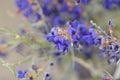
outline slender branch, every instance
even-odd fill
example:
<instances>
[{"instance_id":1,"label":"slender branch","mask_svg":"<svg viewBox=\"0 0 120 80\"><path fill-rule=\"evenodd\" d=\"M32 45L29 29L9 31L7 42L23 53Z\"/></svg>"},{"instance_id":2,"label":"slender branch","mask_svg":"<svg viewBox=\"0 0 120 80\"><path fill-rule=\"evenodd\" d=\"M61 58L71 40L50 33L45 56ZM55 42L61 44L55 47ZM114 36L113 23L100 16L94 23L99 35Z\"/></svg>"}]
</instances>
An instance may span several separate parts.
<instances>
[{"instance_id":1,"label":"slender branch","mask_svg":"<svg viewBox=\"0 0 120 80\"><path fill-rule=\"evenodd\" d=\"M104 74L101 70L93 68L95 67L93 66L81 59L76 57L74 57L74 61L76 61L77 62L90 71L93 77L96 76L98 76L103 77L104 75Z\"/></svg>"},{"instance_id":2,"label":"slender branch","mask_svg":"<svg viewBox=\"0 0 120 80\"><path fill-rule=\"evenodd\" d=\"M120 77L120 63L119 63L115 71L114 76L115 79L119 79Z\"/></svg>"}]
</instances>

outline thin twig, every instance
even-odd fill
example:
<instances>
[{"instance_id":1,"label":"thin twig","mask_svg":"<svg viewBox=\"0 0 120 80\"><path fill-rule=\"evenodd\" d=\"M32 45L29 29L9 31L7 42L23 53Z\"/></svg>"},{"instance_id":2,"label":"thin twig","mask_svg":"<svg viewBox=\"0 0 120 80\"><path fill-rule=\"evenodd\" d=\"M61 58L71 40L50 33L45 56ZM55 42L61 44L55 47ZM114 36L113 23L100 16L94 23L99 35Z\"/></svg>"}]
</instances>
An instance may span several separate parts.
<instances>
[{"instance_id":1,"label":"thin twig","mask_svg":"<svg viewBox=\"0 0 120 80\"><path fill-rule=\"evenodd\" d=\"M104 73L100 70L94 68L94 66L93 66L81 59L76 57L74 57L74 61L76 61L77 62L90 71L93 77L96 76L98 76L103 77L104 75Z\"/></svg>"},{"instance_id":2,"label":"thin twig","mask_svg":"<svg viewBox=\"0 0 120 80\"><path fill-rule=\"evenodd\" d=\"M114 73L114 77L115 79L119 79L120 77L120 63L119 63Z\"/></svg>"}]
</instances>

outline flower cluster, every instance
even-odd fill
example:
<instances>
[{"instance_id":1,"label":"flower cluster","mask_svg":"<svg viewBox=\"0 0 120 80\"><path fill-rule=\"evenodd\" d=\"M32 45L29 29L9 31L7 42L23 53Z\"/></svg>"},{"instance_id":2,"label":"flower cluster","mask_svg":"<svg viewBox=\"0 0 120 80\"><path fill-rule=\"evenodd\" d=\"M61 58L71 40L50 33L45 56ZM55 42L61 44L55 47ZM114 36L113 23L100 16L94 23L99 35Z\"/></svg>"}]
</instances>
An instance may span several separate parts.
<instances>
[{"instance_id":1,"label":"flower cluster","mask_svg":"<svg viewBox=\"0 0 120 80\"><path fill-rule=\"evenodd\" d=\"M16 76L20 79L25 78L28 72L27 70L21 71L23 70L19 70L18 72L18 76Z\"/></svg>"},{"instance_id":2,"label":"flower cluster","mask_svg":"<svg viewBox=\"0 0 120 80\"><path fill-rule=\"evenodd\" d=\"M84 46L89 47L94 45L95 43L96 35L96 31L95 33L94 27L92 27L88 28L87 25L84 24L77 21L73 21L69 22L69 28L66 30L55 28L54 27L51 31L51 35L48 35L47 38L48 41L53 43L56 45L54 46L58 48L58 53L62 51L63 53L67 52L70 45L70 43L72 47L74 47L78 48L80 46Z\"/></svg>"},{"instance_id":3,"label":"flower cluster","mask_svg":"<svg viewBox=\"0 0 120 80\"><path fill-rule=\"evenodd\" d=\"M51 76L50 72L45 70L46 69L43 69L47 67L53 67L54 66L54 62L52 61L50 62L49 63L50 64L44 67L44 68L42 67L39 65L34 64L30 67L32 68L28 70L29 69L22 70L18 70L17 77L19 79L33 80L38 80L40 72L41 73L43 73L44 77L44 79L42 80L51 80ZM48 64L48 63L47 63L47 64Z\"/></svg>"},{"instance_id":4,"label":"flower cluster","mask_svg":"<svg viewBox=\"0 0 120 80\"><path fill-rule=\"evenodd\" d=\"M65 0L55 0L57 1L51 0L46 0L41 2L44 2L40 5L42 5L43 14L47 17L49 16L50 18L50 20L48 20L49 23L55 26L58 25L56 26L60 25L64 25L65 24L67 20L72 19L80 19L80 16L82 12L82 8L79 6L74 4L74 5L70 3L72 2ZM66 16L69 15L71 16ZM65 16L67 17L62 17Z\"/></svg>"},{"instance_id":5,"label":"flower cluster","mask_svg":"<svg viewBox=\"0 0 120 80\"><path fill-rule=\"evenodd\" d=\"M113 24L110 20L109 22L109 28L107 32L103 31L99 26L97 26L99 35L96 41L96 43L99 45L97 45L101 51L101 56L103 57L107 57L108 59L107 58L108 63L111 63L112 59L113 60L116 62L118 62L120 58L120 53L119 49L120 51L119 46L119 42L115 36L113 34L113 29L115 25L116 24Z\"/></svg>"},{"instance_id":6,"label":"flower cluster","mask_svg":"<svg viewBox=\"0 0 120 80\"><path fill-rule=\"evenodd\" d=\"M51 31L51 35L48 35L47 38L48 41L54 43L56 48L58 48L59 52L63 52L63 53L68 51L68 47L70 46L70 42L67 38L68 33L66 33L68 32L62 29L53 28Z\"/></svg>"},{"instance_id":7,"label":"flower cluster","mask_svg":"<svg viewBox=\"0 0 120 80\"><path fill-rule=\"evenodd\" d=\"M35 72L31 73L30 71L26 70L18 70L18 73L17 78L22 79L34 80L35 79L38 77L37 71L41 68L39 65L32 65L32 70L36 72L34 73Z\"/></svg>"},{"instance_id":8,"label":"flower cluster","mask_svg":"<svg viewBox=\"0 0 120 80\"><path fill-rule=\"evenodd\" d=\"M96 35L96 31L95 33L94 27L90 26L92 27L87 27L87 25L83 23L81 23L77 21L74 21L70 22L70 27L68 28L68 32L71 36L73 41L73 46L74 44L76 45L80 45L89 46L87 47L94 45L95 43Z\"/></svg>"},{"instance_id":9,"label":"flower cluster","mask_svg":"<svg viewBox=\"0 0 120 80\"><path fill-rule=\"evenodd\" d=\"M120 0L103 0L103 5L104 3L105 8L109 10L114 9L114 7L120 7Z\"/></svg>"},{"instance_id":10,"label":"flower cluster","mask_svg":"<svg viewBox=\"0 0 120 80\"><path fill-rule=\"evenodd\" d=\"M22 14L28 21L32 22L36 22L40 20L41 20L41 16L38 11L39 11L38 7L37 6L37 2L36 4L35 0L16 0L16 5L18 9L18 11L17 12Z\"/></svg>"},{"instance_id":11,"label":"flower cluster","mask_svg":"<svg viewBox=\"0 0 120 80\"><path fill-rule=\"evenodd\" d=\"M83 11L82 6L85 5L85 6L89 4L90 4L91 0L80 0L82 1L77 0L77 4L78 3L80 2L84 5L81 6L82 5L77 5L75 4L76 2L75 0L73 4L72 1L68 0L16 0L16 4L18 9L19 14L21 11L21 15L22 13L24 17L25 16L26 19L32 22L36 22L40 20L41 20L42 15L43 15L45 20L47 24L54 26L63 25L69 20L81 19L82 12L86 10L84 10ZM64 17L65 16L67 17ZM48 17L50 18L47 18Z\"/></svg>"},{"instance_id":12,"label":"flower cluster","mask_svg":"<svg viewBox=\"0 0 120 80\"><path fill-rule=\"evenodd\" d=\"M90 4L91 0L77 0L77 3L81 3L85 5L86 5Z\"/></svg>"},{"instance_id":13,"label":"flower cluster","mask_svg":"<svg viewBox=\"0 0 120 80\"><path fill-rule=\"evenodd\" d=\"M58 52L57 53L56 51L55 56L59 56L60 54L59 52L63 52L63 53L67 52L70 45L70 43L72 47L82 49L83 47L98 46L101 51L101 56L103 57L107 57L108 59L107 58L108 63L111 63L111 60L115 60L113 61L118 62L120 58L120 53L119 44L117 39L114 35L113 37L113 29L115 25L110 21L109 22L109 30L106 32L102 30L99 26L97 26L92 22L91 21L92 25L91 27L87 27L87 25L78 21L73 21L69 22L69 28L66 30L61 29L57 28L53 28L51 31L51 35L48 35L47 38L48 41L54 43L56 48L58 48Z\"/></svg>"}]
</instances>

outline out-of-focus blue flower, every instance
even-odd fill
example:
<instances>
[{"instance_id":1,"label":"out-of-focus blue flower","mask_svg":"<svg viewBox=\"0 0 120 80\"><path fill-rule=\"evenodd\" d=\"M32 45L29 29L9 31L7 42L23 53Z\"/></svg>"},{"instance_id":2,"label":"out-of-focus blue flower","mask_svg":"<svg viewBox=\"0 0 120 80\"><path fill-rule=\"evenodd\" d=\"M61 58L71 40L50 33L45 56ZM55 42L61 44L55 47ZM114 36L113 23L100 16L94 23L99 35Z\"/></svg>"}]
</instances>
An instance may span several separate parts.
<instances>
[{"instance_id":1,"label":"out-of-focus blue flower","mask_svg":"<svg viewBox=\"0 0 120 80\"><path fill-rule=\"evenodd\" d=\"M34 13L32 17L33 21L37 22L38 21L42 19L41 15L38 13Z\"/></svg>"},{"instance_id":2,"label":"out-of-focus blue flower","mask_svg":"<svg viewBox=\"0 0 120 80\"><path fill-rule=\"evenodd\" d=\"M93 54L89 49L88 51L88 47L84 47L84 48L80 50L80 54L81 53L88 59L92 58Z\"/></svg>"},{"instance_id":3,"label":"out-of-focus blue flower","mask_svg":"<svg viewBox=\"0 0 120 80\"><path fill-rule=\"evenodd\" d=\"M74 42L78 42L80 40L80 36L77 34L76 34L72 36L72 38Z\"/></svg>"},{"instance_id":4,"label":"out-of-focus blue flower","mask_svg":"<svg viewBox=\"0 0 120 80\"><path fill-rule=\"evenodd\" d=\"M53 56L56 57L58 57L62 54L59 52L54 52Z\"/></svg>"},{"instance_id":5,"label":"out-of-focus blue flower","mask_svg":"<svg viewBox=\"0 0 120 80\"><path fill-rule=\"evenodd\" d=\"M0 38L0 43L1 45L6 43L6 40L4 38Z\"/></svg>"},{"instance_id":6,"label":"out-of-focus blue flower","mask_svg":"<svg viewBox=\"0 0 120 80\"><path fill-rule=\"evenodd\" d=\"M51 80L51 76L49 72L46 72L45 77L44 75L44 80Z\"/></svg>"},{"instance_id":7,"label":"out-of-focus blue flower","mask_svg":"<svg viewBox=\"0 0 120 80\"><path fill-rule=\"evenodd\" d=\"M114 26L116 25L112 23L112 21L108 21L110 22L108 23L110 28L116 27Z\"/></svg>"},{"instance_id":8,"label":"out-of-focus blue flower","mask_svg":"<svg viewBox=\"0 0 120 80\"><path fill-rule=\"evenodd\" d=\"M77 73L81 68L80 64L77 62L75 62L74 68Z\"/></svg>"},{"instance_id":9,"label":"out-of-focus blue flower","mask_svg":"<svg viewBox=\"0 0 120 80\"><path fill-rule=\"evenodd\" d=\"M53 2L53 0L44 0L44 4L48 5L49 4Z\"/></svg>"},{"instance_id":10,"label":"out-of-focus blue flower","mask_svg":"<svg viewBox=\"0 0 120 80\"><path fill-rule=\"evenodd\" d=\"M80 3L81 1L82 0L77 0L77 3Z\"/></svg>"},{"instance_id":11,"label":"out-of-focus blue flower","mask_svg":"<svg viewBox=\"0 0 120 80\"><path fill-rule=\"evenodd\" d=\"M28 0L16 0L16 4L19 10L22 11L26 9L29 5Z\"/></svg>"},{"instance_id":12,"label":"out-of-focus blue flower","mask_svg":"<svg viewBox=\"0 0 120 80\"><path fill-rule=\"evenodd\" d=\"M115 45L114 47L114 51L118 51L119 47L119 45Z\"/></svg>"},{"instance_id":13,"label":"out-of-focus blue flower","mask_svg":"<svg viewBox=\"0 0 120 80\"><path fill-rule=\"evenodd\" d=\"M29 6L25 12L24 11L24 16L28 18L29 17L32 15L33 15L34 10L33 12L32 7L33 6Z\"/></svg>"},{"instance_id":14,"label":"out-of-focus blue flower","mask_svg":"<svg viewBox=\"0 0 120 80\"><path fill-rule=\"evenodd\" d=\"M50 66L54 66L54 62L52 60L50 63Z\"/></svg>"},{"instance_id":15,"label":"out-of-focus blue flower","mask_svg":"<svg viewBox=\"0 0 120 80\"><path fill-rule=\"evenodd\" d=\"M43 14L46 16L50 16L52 14L52 10L50 9L49 5L44 5L42 6Z\"/></svg>"},{"instance_id":16,"label":"out-of-focus blue flower","mask_svg":"<svg viewBox=\"0 0 120 80\"><path fill-rule=\"evenodd\" d=\"M113 8L113 4L115 3L115 0L103 0L103 1L105 8L109 10Z\"/></svg>"},{"instance_id":17,"label":"out-of-focus blue flower","mask_svg":"<svg viewBox=\"0 0 120 80\"><path fill-rule=\"evenodd\" d=\"M65 1L66 0L58 0L58 3L63 4Z\"/></svg>"},{"instance_id":18,"label":"out-of-focus blue flower","mask_svg":"<svg viewBox=\"0 0 120 80\"><path fill-rule=\"evenodd\" d=\"M26 70L23 71L21 70L18 71L18 76L16 76L20 79L25 78L27 75L28 71Z\"/></svg>"},{"instance_id":19,"label":"out-of-focus blue flower","mask_svg":"<svg viewBox=\"0 0 120 80\"><path fill-rule=\"evenodd\" d=\"M18 44L15 48L15 49L17 52L21 52L24 51L24 45L25 44L22 43Z\"/></svg>"},{"instance_id":20,"label":"out-of-focus blue flower","mask_svg":"<svg viewBox=\"0 0 120 80\"><path fill-rule=\"evenodd\" d=\"M86 27L86 25L82 23L81 25L81 23L77 26L77 30L78 29L80 33L78 34L83 35L87 35L89 32Z\"/></svg>"},{"instance_id":21,"label":"out-of-focus blue flower","mask_svg":"<svg viewBox=\"0 0 120 80\"><path fill-rule=\"evenodd\" d=\"M69 10L69 6L65 3L61 5L61 10L59 11L64 12L68 12Z\"/></svg>"},{"instance_id":22,"label":"out-of-focus blue flower","mask_svg":"<svg viewBox=\"0 0 120 80\"><path fill-rule=\"evenodd\" d=\"M2 58L7 56L8 55L4 52L0 51L0 57L2 57Z\"/></svg>"},{"instance_id":23,"label":"out-of-focus blue flower","mask_svg":"<svg viewBox=\"0 0 120 80\"><path fill-rule=\"evenodd\" d=\"M81 2L85 5L86 5L90 4L91 0L81 0Z\"/></svg>"},{"instance_id":24,"label":"out-of-focus blue flower","mask_svg":"<svg viewBox=\"0 0 120 80\"><path fill-rule=\"evenodd\" d=\"M27 31L23 28L20 28L18 31L18 35L23 36L26 32Z\"/></svg>"},{"instance_id":25,"label":"out-of-focus blue flower","mask_svg":"<svg viewBox=\"0 0 120 80\"><path fill-rule=\"evenodd\" d=\"M94 45L94 38L91 37L93 36L87 35L82 37L84 38L83 39L86 45L89 46Z\"/></svg>"},{"instance_id":26,"label":"out-of-focus blue flower","mask_svg":"<svg viewBox=\"0 0 120 80\"><path fill-rule=\"evenodd\" d=\"M41 18L41 16L38 11L34 10L33 6L34 8L36 4L34 3L30 3L29 0L16 0L16 3L17 7L19 10L19 11L23 12L21 14L30 21L35 22L39 21Z\"/></svg>"},{"instance_id":27,"label":"out-of-focus blue flower","mask_svg":"<svg viewBox=\"0 0 120 80\"><path fill-rule=\"evenodd\" d=\"M51 21L51 25L52 24L57 26L58 25L64 25L65 24L64 20L61 20L63 19L59 16L55 16L57 17L53 17Z\"/></svg>"},{"instance_id":28,"label":"out-of-focus blue flower","mask_svg":"<svg viewBox=\"0 0 120 80\"><path fill-rule=\"evenodd\" d=\"M120 0L118 0L117 3L117 4L120 8Z\"/></svg>"},{"instance_id":29,"label":"out-of-focus blue flower","mask_svg":"<svg viewBox=\"0 0 120 80\"><path fill-rule=\"evenodd\" d=\"M91 37L95 39L96 37L97 36L95 31L94 28L90 28L89 31L89 35L90 33Z\"/></svg>"},{"instance_id":30,"label":"out-of-focus blue flower","mask_svg":"<svg viewBox=\"0 0 120 80\"><path fill-rule=\"evenodd\" d=\"M37 68L38 70L37 65L33 64L32 67L33 70L37 70Z\"/></svg>"},{"instance_id":31,"label":"out-of-focus blue flower","mask_svg":"<svg viewBox=\"0 0 120 80\"><path fill-rule=\"evenodd\" d=\"M75 29L77 29L77 28L80 23L81 22L75 21L70 21L69 23L71 26L72 27Z\"/></svg>"},{"instance_id":32,"label":"out-of-focus blue flower","mask_svg":"<svg viewBox=\"0 0 120 80\"><path fill-rule=\"evenodd\" d=\"M74 6L71 12L72 12L72 15L74 19L79 19L82 12L82 8L79 6Z\"/></svg>"}]
</instances>

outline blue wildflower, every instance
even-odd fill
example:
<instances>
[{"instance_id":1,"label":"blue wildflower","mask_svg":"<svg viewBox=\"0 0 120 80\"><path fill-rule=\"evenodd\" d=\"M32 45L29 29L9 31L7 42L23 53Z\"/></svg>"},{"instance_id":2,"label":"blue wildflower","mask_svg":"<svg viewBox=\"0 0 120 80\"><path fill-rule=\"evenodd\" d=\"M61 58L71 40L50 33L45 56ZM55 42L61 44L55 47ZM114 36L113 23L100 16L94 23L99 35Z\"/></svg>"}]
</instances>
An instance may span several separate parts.
<instances>
[{"instance_id":1,"label":"blue wildflower","mask_svg":"<svg viewBox=\"0 0 120 80\"><path fill-rule=\"evenodd\" d=\"M32 20L36 22L42 19L41 15L38 13L34 13L32 17Z\"/></svg>"},{"instance_id":2,"label":"blue wildflower","mask_svg":"<svg viewBox=\"0 0 120 80\"><path fill-rule=\"evenodd\" d=\"M18 73L18 78L21 79L26 77L28 72L27 70L21 71L23 70L19 70Z\"/></svg>"},{"instance_id":3,"label":"blue wildflower","mask_svg":"<svg viewBox=\"0 0 120 80\"><path fill-rule=\"evenodd\" d=\"M6 57L8 55L4 52L0 51L0 57Z\"/></svg>"},{"instance_id":4,"label":"blue wildflower","mask_svg":"<svg viewBox=\"0 0 120 80\"><path fill-rule=\"evenodd\" d=\"M58 3L63 4L65 1L66 0L58 0Z\"/></svg>"},{"instance_id":5,"label":"blue wildflower","mask_svg":"<svg viewBox=\"0 0 120 80\"><path fill-rule=\"evenodd\" d=\"M19 43L18 46L17 44L15 48L16 52L20 52L24 51L24 44L23 43Z\"/></svg>"},{"instance_id":6,"label":"blue wildflower","mask_svg":"<svg viewBox=\"0 0 120 80\"><path fill-rule=\"evenodd\" d=\"M118 51L119 47L119 45L115 45L114 50L114 51Z\"/></svg>"},{"instance_id":7,"label":"blue wildflower","mask_svg":"<svg viewBox=\"0 0 120 80\"><path fill-rule=\"evenodd\" d=\"M2 38L0 38L0 43L1 45L6 43L6 40Z\"/></svg>"},{"instance_id":8,"label":"blue wildflower","mask_svg":"<svg viewBox=\"0 0 120 80\"><path fill-rule=\"evenodd\" d=\"M103 0L103 1L105 8L109 10L113 8L113 5L115 0Z\"/></svg>"},{"instance_id":9,"label":"blue wildflower","mask_svg":"<svg viewBox=\"0 0 120 80\"><path fill-rule=\"evenodd\" d=\"M68 12L69 10L69 8L67 4L65 2L63 5L62 3L61 10L59 11L64 12Z\"/></svg>"},{"instance_id":10,"label":"blue wildflower","mask_svg":"<svg viewBox=\"0 0 120 80\"><path fill-rule=\"evenodd\" d=\"M28 18L32 16L34 12L32 8L32 6L29 6L25 12L24 11L24 16Z\"/></svg>"},{"instance_id":11,"label":"blue wildflower","mask_svg":"<svg viewBox=\"0 0 120 80\"><path fill-rule=\"evenodd\" d=\"M90 35L86 35L82 37L84 41L87 46L91 46L94 45L94 40Z\"/></svg>"},{"instance_id":12,"label":"blue wildflower","mask_svg":"<svg viewBox=\"0 0 120 80\"><path fill-rule=\"evenodd\" d=\"M76 34L72 36L73 41L76 42L80 39L80 36Z\"/></svg>"},{"instance_id":13,"label":"blue wildflower","mask_svg":"<svg viewBox=\"0 0 120 80\"><path fill-rule=\"evenodd\" d=\"M46 37L49 42L54 42L54 36L51 36L47 35L47 37Z\"/></svg>"},{"instance_id":14,"label":"blue wildflower","mask_svg":"<svg viewBox=\"0 0 120 80\"><path fill-rule=\"evenodd\" d=\"M118 0L116 4L118 5L119 8L120 6L120 0Z\"/></svg>"},{"instance_id":15,"label":"blue wildflower","mask_svg":"<svg viewBox=\"0 0 120 80\"><path fill-rule=\"evenodd\" d=\"M89 33L88 29L87 29L85 24L79 24L78 26L79 34L82 36L90 34Z\"/></svg>"},{"instance_id":16,"label":"blue wildflower","mask_svg":"<svg viewBox=\"0 0 120 80\"><path fill-rule=\"evenodd\" d=\"M81 1L82 0L77 0L77 3L80 3Z\"/></svg>"},{"instance_id":17,"label":"blue wildflower","mask_svg":"<svg viewBox=\"0 0 120 80\"><path fill-rule=\"evenodd\" d=\"M52 14L52 10L50 9L49 5L43 5L42 8L43 14L46 16L50 16Z\"/></svg>"},{"instance_id":18,"label":"blue wildflower","mask_svg":"<svg viewBox=\"0 0 120 80\"><path fill-rule=\"evenodd\" d=\"M77 28L80 23L81 22L75 21L70 21L69 23L71 26L72 27L75 29L77 29Z\"/></svg>"},{"instance_id":19,"label":"blue wildflower","mask_svg":"<svg viewBox=\"0 0 120 80\"><path fill-rule=\"evenodd\" d=\"M22 11L24 10L29 6L28 1L29 0L16 0L16 4L19 10Z\"/></svg>"},{"instance_id":20,"label":"blue wildflower","mask_svg":"<svg viewBox=\"0 0 120 80\"><path fill-rule=\"evenodd\" d=\"M53 17L51 21L51 25L52 24L57 26L58 25L64 25L65 24L64 20L61 20L63 19L59 16L55 16L57 17Z\"/></svg>"},{"instance_id":21,"label":"blue wildflower","mask_svg":"<svg viewBox=\"0 0 120 80\"><path fill-rule=\"evenodd\" d=\"M56 36L54 39L55 44L56 43L60 43L63 44L64 40L65 39L61 36Z\"/></svg>"},{"instance_id":22,"label":"blue wildflower","mask_svg":"<svg viewBox=\"0 0 120 80\"><path fill-rule=\"evenodd\" d=\"M37 70L38 69L36 65L34 64L33 63L32 68L33 70Z\"/></svg>"},{"instance_id":23,"label":"blue wildflower","mask_svg":"<svg viewBox=\"0 0 120 80\"><path fill-rule=\"evenodd\" d=\"M90 4L91 0L81 0L81 2L85 5L86 5Z\"/></svg>"},{"instance_id":24,"label":"blue wildflower","mask_svg":"<svg viewBox=\"0 0 120 80\"><path fill-rule=\"evenodd\" d=\"M55 57L59 57L61 54L61 53L57 51L58 52L54 52L53 56Z\"/></svg>"},{"instance_id":25,"label":"blue wildflower","mask_svg":"<svg viewBox=\"0 0 120 80\"><path fill-rule=\"evenodd\" d=\"M48 5L54 1L52 0L44 0L44 4Z\"/></svg>"},{"instance_id":26,"label":"blue wildflower","mask_svg":"<svg viewBox=\"0 0 120 80\"><path fill-rule=\"evenodd\" d=\"M89 35L90 33L91 37L95 39L97 35L96 34L95 30L92 28L89 29Z\"/></svg>"},{"instance_id":27,"label":"blue wildflower","mask_svg":"<svg viewBox=\"0 0 120 80\"><path fill-rule=\"evenodd\" d=\"M72 10L72 13L73 19L79 19L80 17L81 12L82 14L82 8L78 6L74 6Z\"/></svg>"},{"instance_id":28,"label":"blue wildflower","mask_svg":"<svg viewBox=\"0 0 120 80\"><path fill-rule=\"evenodd\" d=\"M116 25L112 23L112 21L108 21L110 22L108 23L110 28L116 27L114 26Z\"/></svg>"},{"instance_id":29,"label":"blue wildflower","mask_svg":"<svg viewBox=\"0 0 120 80\"><path fill-rule=\"evenodd\" d=\"M26 30L24 28L20 28L18 32L19 35L22 36L26 33Z\"/></svg>"},{"instance_id":30,"label":"blue wildflower","mask_svg":"<svg viewBox=\"0 0 120 80\"><path fill-rule=\"evenodd\" d=\"M71 27L69 29L68 27L68 32L70 35L74 35L76 33L76 29L75 29Z\"/></svg>"},{"instance_id":31,"label":"blue wildflower","mask_svg":"<svg viewBox=\"0 0 120 80\"><path fill-rule=\"evenodd\" d=\"M53 66L54 64L54 62L52 60L50 63L50 66Z\"/></svg>"},{"instance_id":32,"label":"blue wildflower","mask_svg":"<svg viewBox=\"0 0 120 80\"><path fill-rule=\"evenodd\" d=\"M51 42L55 44L55 48L57 48L59 51L63 52L63 53L68 51L68 47L70 46L70 41L64 38L63 36L58 36L58 31L57 28L54 28L51 30L51 35L49 35L47 36L47 39L49 42ZM52 35L52 36L51 36Z\"/></svg>"},{"instance_id":33,"label":"blue wildflower","mask_svg":"<svg viewBox=\"0 0 120 80\"><path fill-rule=\"evenodd\" d=\"M54 43L56 44L55 48L56 46L60 52L61 51L64 53L68 51L68 46L69 48L70 44L69 40L65 40L63 37L59 36L58 36L54 38Z\"/></svg>"},{"instance_id":34,"label":"blue wildflower","mask_svg":"<svg viewBox=\"0 0 120 80\"><path fill-rule=\"evenodd\" d=\"M46 72L44 79L45 80L51 80L51 76L49 72Z\"/></svg>"}]
</instances>

